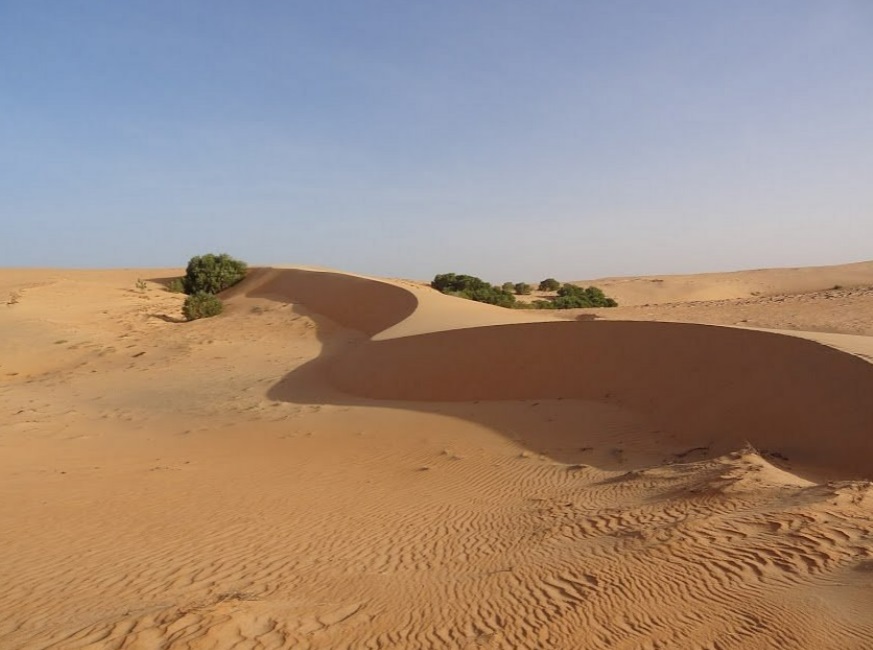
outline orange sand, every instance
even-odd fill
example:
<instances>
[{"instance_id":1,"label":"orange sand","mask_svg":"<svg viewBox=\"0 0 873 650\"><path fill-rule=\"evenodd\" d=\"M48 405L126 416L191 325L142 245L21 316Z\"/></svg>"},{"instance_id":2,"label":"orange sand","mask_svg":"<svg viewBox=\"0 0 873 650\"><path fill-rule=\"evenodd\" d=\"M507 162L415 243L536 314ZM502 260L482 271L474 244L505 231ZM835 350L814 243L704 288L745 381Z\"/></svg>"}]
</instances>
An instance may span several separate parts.
<instances>
[{"instance_id":1,"label":"orange sand","mask_svg":"<svg viewBox=\"0 0 873 650\"><path fill-rule=\"evenodd\" d=\"M180 271L0 270L0 297L16 295L0 308L0 565L0 648L869 648L873 643L873 369L871 339L851 324L873 314L863 278L873 264L749 272L756 282L731 293L739 274L688 276L665 304L650 278L615 280L638 305L596 312L604 318L683 320L783 330L805 328L797 335L699 324L555 320L556 314L506 310L443 296L413 283L302 269L260 269L227 294L227 312L215 319L180 324L181 297L163 291L160 282ZM840 291L847 308L831 310L827 291ZM137 277L150 279L144 293L135 289Z\"/></svg>"}]
</instances>

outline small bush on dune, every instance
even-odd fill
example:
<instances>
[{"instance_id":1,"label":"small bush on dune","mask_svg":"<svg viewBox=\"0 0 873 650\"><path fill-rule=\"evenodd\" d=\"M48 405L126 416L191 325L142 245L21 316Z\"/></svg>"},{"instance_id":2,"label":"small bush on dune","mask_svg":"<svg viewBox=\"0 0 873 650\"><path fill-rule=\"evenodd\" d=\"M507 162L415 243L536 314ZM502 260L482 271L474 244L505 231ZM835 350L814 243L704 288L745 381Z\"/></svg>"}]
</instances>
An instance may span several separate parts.
<instances>
[{"instance_id":1,"label":"small bush on dune","mask_svg":"<svg viewBox=\"0 0 873 650\"><path fill-rule=\"evenodd\" d=\"M170 279L166 285L166 290L171 293L188 293L182 308L185 319L189 321L216 316L223 311L223 303L215 294L229 288L244 279L248 269L246 263L236 259L225 253L217 254L209 254L193 257L189 260L184 277Z\"/></svg>"},{"instance_id":2,"label":"small bush on dune","mask_svg":"<svg viewBox=\"0 0 873 650\"><path fill-rule=\"evenodd\" d=\"M185 288L184 283L182 278L174 278L168 282L166 286L166 290L171 293L185 293Z\"/></svg>"},{"instance_id":3,"label":"small bush on dune","mask_svg":"<svg viewBox=\"0 0 873 650\"><path fill-rule=\"evenodd\" d=\"M510 308L516 304L515 296L511 293L489 285L488 287L482 288L462 294L466 298L479 302Z\"/></svg>"},{"instance_id":4,"label":"small bush on dune","mask_svg":"<svg viewBox=\"0 0 873 650\"><path fill-rule=\"evenodd\" d=\"M584 308L607 307L617 307L616 301L606 296L600 288L592 286L585 288L570 284L565 284L557 291L557 298L553 299L554 308L559 309Z\"/></svg>"},{"instance_id":5,"label":"small bush on dune","mask_svg":"<svg viewBox=\"0 0 873 650\"><path fill-rule=\"evenodd\" d=\"M480 289L493 286L477 277L461 274L449 273L444 274L437 274L431 284L432 287L443 293L458 293Z\"/></svg>"},{"instance_id":6,"label":"small bush on dune","mask_svg":"<svg viewBox=\"0 0 873 650\"><path fill-rule=\"evenodd\" d=\"M524 283L516 283L512 289L516 295L530 295L532 291L531 285Z\"/></svg>"},{"instance_id":7,"label":"small bush on dune","mask_svg":"<svg viewBox=\"0 0 873 650\"><path fill-rule=\"evenodd\" d=\"M217 255L209 254L192 257L188 264L185 276L182 281L185 293L191 295L201 292L213 294L217 294L239 282L246 276L247 266L244 262L235 259L225 253Z\"/></svg>"},{"instance_id":8,"label":"small bush on dune","mask_svg":"<svg viewBox=\"0 0 873 650\"><path fill-rule=\"evenodd\" d=\"M556 279L552 278L547 278L539 283L538 290L551 292L552 291L556 291L562 286Z\"/></svg>"},{"instance_id":9,"label":"small bush on dune","mask_svg":"<svg viewBox=\"0 0 873 650\"><path fill-rule=\"evenodd\" d=\"M183 314L188 321L212 317L220 314L223 310L223 303L218 297L210 293L204 292L197 292L187 297L183 306Z\"/></svg>"}]
</instances>

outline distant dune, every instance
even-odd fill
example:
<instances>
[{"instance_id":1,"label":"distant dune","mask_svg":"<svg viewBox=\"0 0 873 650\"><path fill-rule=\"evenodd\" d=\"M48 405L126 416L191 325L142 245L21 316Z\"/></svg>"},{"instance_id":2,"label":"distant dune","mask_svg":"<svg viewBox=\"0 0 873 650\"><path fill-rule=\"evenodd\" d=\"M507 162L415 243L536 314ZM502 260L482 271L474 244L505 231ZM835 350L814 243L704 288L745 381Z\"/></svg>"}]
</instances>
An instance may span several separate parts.
<instances>
[{"instance_id":1,"label":"distant dune","mask_svg":"<svg viewBox=\"0 0 873 650\"><path fill-rule=\"evenodd\" d=\"M688 275L673 275L601 278L573 282L585 286L593 284L602 288L622 306L652 305L706 301L716 301L791 294L801 294L835 288L873 287L873 260L856 263L830 266L762 269L720 273L707 273Z\"/></svg>"},{"instance_id":2,"label":"distant dune","mask_svg":"<svg viewBox=\"0 0 873 650\"><path fill-rule=\"evenodd\" d=\"M0 373L0 572L7 580L0 602L0 648L721 648L869 648L873 639L873 487L873 340L859 324L870 314L873 262L845 266L593 281L624 305L578 323L562 319L581 315L500 308L449 297L416 283L304 268L255 268L244 282L225 293L227 311L215 319L178 323L182 298L162 288L180 269L98 271L0 269Z\"/></svg>"}]
</instances>

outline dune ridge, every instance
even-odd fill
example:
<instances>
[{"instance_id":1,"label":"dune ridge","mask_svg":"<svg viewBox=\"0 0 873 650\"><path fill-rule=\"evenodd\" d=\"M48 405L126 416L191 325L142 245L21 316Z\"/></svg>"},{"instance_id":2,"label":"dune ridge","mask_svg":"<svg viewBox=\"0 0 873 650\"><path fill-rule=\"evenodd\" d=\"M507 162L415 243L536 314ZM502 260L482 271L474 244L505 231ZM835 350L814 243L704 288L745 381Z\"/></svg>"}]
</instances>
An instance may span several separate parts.
<instances>
[{"instance_id":1,"label":"dune ridge","mask_svg":"<svg viewBox=\"0 0 873 650\"><path fill-rule=\"evenodd\" d=\"M299 304L343 327L359 331L376 340L392 338L430 332L498 324L553 321L552 315L510 310L495 306L463 300L441 294L427 286L404 280L384 280L334 271L297 268L281 269L255 269L243 284L227 292L228 299L241 294L253 297L269 298L280 301Z\"/></svg>"},{"instance_id":2,"label":"dune ridge","mask_svg":"<svg viewBox=\"0 0 873 650\"><path fill-rule=\"evenodd\" d=\"M253 270L243 283L229 290L225 295L232 302L233 297L240 294L302 304L308 309L331 320L340 326L357 330L369 336L373 336L412 315L418 306L418 301L413 293L397 286L363 277L326 271L291 269L270 269L260 268Z\"/></svg>"},{"instance_id":3,"label":"dune ridge","mask_svg":"<svg viewBox=\"0 0 873 650\"><path fill-rule=\"evenodd\" d=\"M727 451L745 443L777 451L803 465L847 478L873 477L873 383L873 364L812 341L773 333L693 324L641 322L550 322L476 327L403 336L357 344L343 354L331 358L329 374L335 386L346 393L379 400L432 401L516 400L574 398L618 403L651 418L672 438ZM263 285L248 293L300 302L348 327L373 335L378 334L369 311L358 308L349 295L385 317L383 330L409 319L420 300L399 301L397 285L334 274L311 276L308 271L274 271L267 293ZM295 279L319 295L342 295L342 312L310 300L296 288ZM491 312L492 307L459 300L467 310ZM348 290L337 293L334 284ZM831 444L821 445L823 435ZM275 293L280 286L288 293Z\"/></svg>"}]
</instances>

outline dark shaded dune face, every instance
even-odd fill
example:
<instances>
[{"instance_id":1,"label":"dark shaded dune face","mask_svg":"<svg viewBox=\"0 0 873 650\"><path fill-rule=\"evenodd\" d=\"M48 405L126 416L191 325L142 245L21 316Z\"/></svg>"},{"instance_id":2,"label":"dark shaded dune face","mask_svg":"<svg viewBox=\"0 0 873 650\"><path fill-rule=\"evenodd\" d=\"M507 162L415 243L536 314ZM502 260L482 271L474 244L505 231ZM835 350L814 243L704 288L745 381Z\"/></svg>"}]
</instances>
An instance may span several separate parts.
<instances>
[{"instance_id":1,"label":"dark shaded dune face","mask_svg":"<svg viewBox=\"0 0 873 650\"><path fill-rule=\"evenodd\" d=\"M415 311L418 301L412 293L390 284L343 274L292 269L256 269L236 290L249 296L303 304L307 309L324 316L343 327L356 330L372 336L404 320Z\"/></svg>"},{"instance_id":2,"label":"dark shaded dune face","mask_svg":"<svg viewBox=\"0 0 873 650\"><path fill-rule=\"evenodd\" d=\"M543 398L573 398L607 401L642 413L674 441L712 445L712 450L731 450L747 441L759 448L776 452L808 467L826 469L845 477L873 477L873 366L857 358L810 341L769 333L701 325L647 322L561 322L521 324L450 331L362 344L330 360L329 375L333 384L344 392L373 399L420 401L517 400Z\"/></svg>"}]
</instances>

